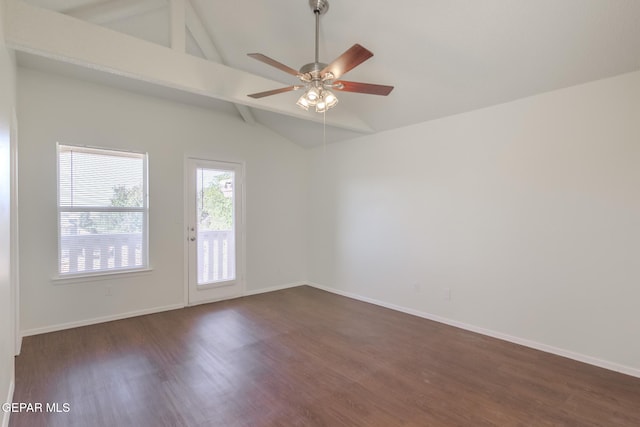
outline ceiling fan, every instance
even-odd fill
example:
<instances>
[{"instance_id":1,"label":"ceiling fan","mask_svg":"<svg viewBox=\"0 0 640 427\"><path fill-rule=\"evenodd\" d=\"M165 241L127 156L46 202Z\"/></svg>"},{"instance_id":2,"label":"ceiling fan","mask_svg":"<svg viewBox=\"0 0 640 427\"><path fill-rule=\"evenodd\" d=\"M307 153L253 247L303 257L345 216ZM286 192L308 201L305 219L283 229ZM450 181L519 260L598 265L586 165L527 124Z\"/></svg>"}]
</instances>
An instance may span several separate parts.
<instances>
[{"instance_id":1,"label":"ceiling fan","mask_svg":"<svg viewBox=\"0 0 640 427\"><path fill-rule=\"evenodd\" d=\"M387 96L392 91L393 86L337 80L342 76L374 55L374 54L357 43L328 65L319 61L319 18L329 10L328 0L309 0L309 4L315 16L315 61L304 65L298 71L260 53L250 53L249 56L287 73L295 76L300 80L301 84L289 86L268 91L251 94L247 95L256 99L281 93L298 90L305 88L305 93L297 100L297 105L306 110L314 106L316 112L323 113L337 104L338 100L331 90Z\"/></svg>"}]
</instances>

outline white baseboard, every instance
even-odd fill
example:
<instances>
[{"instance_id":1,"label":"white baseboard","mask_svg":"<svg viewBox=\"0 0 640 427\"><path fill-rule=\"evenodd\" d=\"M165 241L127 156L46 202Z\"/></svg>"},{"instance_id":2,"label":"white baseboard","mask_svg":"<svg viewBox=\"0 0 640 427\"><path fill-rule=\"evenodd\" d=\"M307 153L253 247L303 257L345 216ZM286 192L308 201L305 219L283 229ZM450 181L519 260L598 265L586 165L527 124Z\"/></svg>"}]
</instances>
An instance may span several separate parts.
<instances>
[{"instance_id":1,"label":"white baseboard","mask_svg":"<svg viewBox=\"0 0 640 427\"><path fill-rule=\"evenodd\" d=\"M302 286L306 284L306 282L296 282L287 284L268 287L254 290L248 290L244 292L243 296L247 296L254 295L271 292Z\"/></svg>"},{"instance_id":2,"label":"white baseboard","mask_svg":"<svg viewBox=\"0 0 640 427\"><path fill-rule=\"evenodd\" d=\"M309 286L332 293L394 310L452 326L462 329L499 339L538 350L578 361L613 371L640 378L640 369L630 367L567 350L530 340L513 336L499 332L453 320L418 310L408 308L367 297L310 282L307 282Z\"/></svg>"},{"instance_id":3,"label":"white baseboard","mask_svg":"<svg viewBox=\"0 0 640 427\"><path fill-rule=\"evenodd\" d=\"M94 318L78 321L52 325L43 327L30 329L22 331L20 339L20 344L23 337L58 331L68 329L101 323L133 317L184 308L185 304L175 304L167 306L158 307L113 315ZM292 283L264 288L253 290L245 291L242 296L247 296L276 291L304 285L307 282L295 282ZM203 303L216 302L217 300L201 302Z\"/></svg>"},{"instance_id":4,"label":"white baseboard","mask_svg":"<svg viewBox=\"0 0 640 427\"><path fill-rule=\"evenodd\" d=\"M255 295L306 285L332 293L405 313L495 338L549 353L617 372L640 378L640 369L630 367L545 344L457 321L425 312L397 305L311 282L295 282L287 284L252 290L245 291L243 296ZM57 331L67 329L155 313L177 309L184 308L184 304L176 304L168 306L159 307L80 321L54 325L22 331L21 337ZM13 394L13 382L9 393Z\"/></svg>"},{"instance_id":5,"label":"white baseboard","mask_svg":"<svg viewBox=\"0 0 640 427\"><path fill-rule=\"evenodd\" d=\"M68 329L85 326L101 323L133 317L151 314L178 309L185 307L181 302L180 304L175 304L134 311L113 315L94 318L78 321L58 324L37 328L30 329L22 331L21 336L23 337L58 331Z\"/></svg>"},{"instance_id":6,"label":"white baseboard","mask_svg":"<svg viewBox=\"0 0 640 427\"><path fill-rule=\"evenodd\" d=\"M94 318L79 321L64 323L37 328L28 329L23 331L18 338L17 343L16 356L20 353L23 337L41 334L90 325L128 318L167 311L184 308L184 304L175 304L171 305L135 311L113 315ZM271 292L301 286L306 282L296 282L287 284L247 291L244 292L243 296L248 296ZM14 379L11 380L7 400L4 402L10 403L12 402L15 385ZM3 412L1 427L9 427L10 412Z\"/></svg>"},{"instance_id":7,"label":"white baseboard","mask_svg":"<svg viewBox=\"0 0 640 427\"><path fill-rule=\"evenodd\" d=\"M6 401L1 403L12 403L13 401L13 397L15 386L15 382L13 378L10 382ZM10 411L6 411L0 410L3 414L2 419L2 427L8 427L9 425L10 417L11 413Z\"/></svg>"}]
</instances>

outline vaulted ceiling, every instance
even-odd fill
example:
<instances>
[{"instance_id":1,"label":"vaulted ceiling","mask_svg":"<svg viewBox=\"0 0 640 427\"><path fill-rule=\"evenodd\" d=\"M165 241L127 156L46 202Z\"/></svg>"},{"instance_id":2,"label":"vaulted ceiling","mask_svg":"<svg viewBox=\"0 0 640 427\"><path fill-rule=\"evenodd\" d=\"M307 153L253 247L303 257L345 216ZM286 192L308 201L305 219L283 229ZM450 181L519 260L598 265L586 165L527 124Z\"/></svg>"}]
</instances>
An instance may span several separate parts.
<instances>
[{"instance_id":1,"label":"vaulted ceiling","mask_svg":"<svg viewBox=\"0 0 640 427\"><path fill-rule=\"evenodd\" d=\"M320 61L329 62L357 42L375 53L373 57L347 74L347 80L393 85L395 89L388 97L339 92L340 103L326 114L326 142L342 141L369 132L377 132L474 110L540 93L608 77L640 69L640 2L635 0L406 0L401 2L330 0L330 10L321 18ZM176 5L185 4L185 55L193 55L240 70L243 76L230 83L234 96L221 96L216 92L191 92L145 80L109 73L78 61L68 61L19 48L18 61L23 66L40 68L203 106L259 123L305 147L321 144L323 140L323 116L314 112L296 111L295 103L300 92L289 92L254 101L243 95L257 91L256 84L249 84L252 75L261 77L258 91L296 84L296 78L248 57L246 53L261 52L295 69L314 60L314 16L306 0L233 0L27 0L29 5L57 12L169 48L175 39Z\"/></svg>"}]
</instances>

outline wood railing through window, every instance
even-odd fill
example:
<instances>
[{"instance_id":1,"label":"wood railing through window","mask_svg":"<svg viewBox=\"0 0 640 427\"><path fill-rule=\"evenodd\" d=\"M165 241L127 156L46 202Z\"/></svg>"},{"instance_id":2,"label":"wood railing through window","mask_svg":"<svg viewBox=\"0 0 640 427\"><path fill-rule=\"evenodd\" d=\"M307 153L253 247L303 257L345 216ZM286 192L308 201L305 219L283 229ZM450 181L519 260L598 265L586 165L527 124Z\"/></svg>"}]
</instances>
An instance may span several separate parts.
<instances>
[{"instance_id":1,"label":"wood railing through window","mask_svg":"<svg viewBox=\"0 0 640 427\"><path fill-rule=\"evenodd\" d=\"M235 242L233 230L204 230L198 232L197 263L198 284L204 284L231 280L235 279Z\"/></svg>"},{"instance_id":2,"label":"wood railing through window","mask_svg":"<svg viewBox=\"0 0 640 427\"><path fill-rule=\"evenodd\" d=\"M61 274L89 273L123 269L130 269L143 267L142 252L142 233L117 233L113 234L86 234L61 236L61 249L60 270Z\"/></svg>"},{"instance_id":3,"label":"wood railing through window","mask_svg":"<svg viewBox=\"0 0 640 427\"><path fill-rule=\"evenodd\" d=\"M132 269L144 267L142 256L142 235L138 233L116 233L114 234L94 234L72 235L63 236L61 242L61 250L60 270L61 274L93 273L125 269ZM206 230L198 232L197 263L198 284L203 284L226 281L235 279L235 245L234 234L232 230Z\"/></svg>"}]
</instances>

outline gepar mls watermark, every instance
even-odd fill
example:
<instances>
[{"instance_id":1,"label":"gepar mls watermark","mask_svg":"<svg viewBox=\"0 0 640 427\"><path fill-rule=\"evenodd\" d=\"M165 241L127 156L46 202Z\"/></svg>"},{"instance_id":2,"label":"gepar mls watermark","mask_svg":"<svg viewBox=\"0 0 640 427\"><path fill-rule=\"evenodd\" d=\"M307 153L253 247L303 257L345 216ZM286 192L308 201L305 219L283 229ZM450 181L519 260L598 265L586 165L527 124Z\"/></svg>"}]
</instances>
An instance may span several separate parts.
<instances>
[{"instance_id":1,"label":"gepar mls watermark","mask_svg":"<svg viewBox=\"0 0 640 427\"><path fill-rule=\"evenodd\" d=\"M67 413L71 411L71 407L70 403L64 402L15 402L11 403L2 403L2 412L21 413Z\"/></svg>"}]
</instances>

